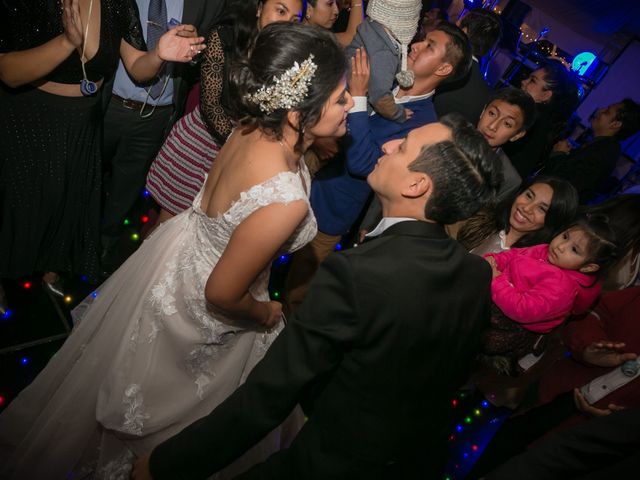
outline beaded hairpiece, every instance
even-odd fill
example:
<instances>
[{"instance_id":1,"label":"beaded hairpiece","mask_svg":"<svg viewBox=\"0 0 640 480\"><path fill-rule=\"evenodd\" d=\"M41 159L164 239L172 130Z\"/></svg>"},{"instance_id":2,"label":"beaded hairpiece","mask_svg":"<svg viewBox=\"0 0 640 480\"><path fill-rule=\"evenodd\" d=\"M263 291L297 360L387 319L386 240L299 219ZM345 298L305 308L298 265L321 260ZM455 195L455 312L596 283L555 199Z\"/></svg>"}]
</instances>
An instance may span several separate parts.
<instances>
[{"instance_id":1,"label":"beaded hairpiece","mask_svg":"<svg viewBox=\"0 0 640 480\"><path fill-rule=\"evenodd\" d=\"M308 58L299 65L297 61L269 86L262 86L259 90L252 94L247 94L245 98L259 106L260 110L266 114L269 114L278 109L290 109L296 107L306 98L309 86L317 69L317 65L313 61L314 55L310 54Z\"/></svg>"}]
</instances>

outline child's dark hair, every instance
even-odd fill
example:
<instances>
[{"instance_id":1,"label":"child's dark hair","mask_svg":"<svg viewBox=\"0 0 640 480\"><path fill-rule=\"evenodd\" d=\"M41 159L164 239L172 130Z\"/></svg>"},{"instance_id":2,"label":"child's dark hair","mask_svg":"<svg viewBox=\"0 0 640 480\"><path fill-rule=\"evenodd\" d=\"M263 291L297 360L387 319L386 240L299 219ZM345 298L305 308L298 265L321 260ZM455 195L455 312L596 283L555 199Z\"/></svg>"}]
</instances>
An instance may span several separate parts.
<instances>
[{"instance_id":1,"label":"child's dark hair","mask_svg":"<svg viewBox=\"0 0 640 480\"><path fill-rule=\"evenodd\" d=\"M569 229L579 229L588 237L588 241L586 249L586 263L592 263L598 265L599 269L591 274L601 278L604 276L612 265L613 266L618 258L618 248L617 239L614 230L611 226L608 217L603 214L588 214L578 218Z\"/></svg>"},{"instance_id":2,"label":"child's dark hair","mask_svg":"<svg viewBox=\"0 0 640 480\"><path fill-rule=\"evenodd\" d=\"M532 97L521 89L517 89L513 87L506 87L494 92L487 106L495 100L501 100L520 109L523 117L523 124L520 131L528 131L535 121L536 117L536 106Z\"/></svg>"},{"instance_id":3,"label":"child's dark hair","mask_svg":"<svg viewBox=\"0 0 640 480\"><path fill-rule=\"evenodd\" d=\"M473 55L477 57L482 57L489 53L499 40L502 34L501 17L492 11L480 8L476 8L468 11L460 22L460 28L464 30L466 28Z\"/></svg>"}]
</instances>

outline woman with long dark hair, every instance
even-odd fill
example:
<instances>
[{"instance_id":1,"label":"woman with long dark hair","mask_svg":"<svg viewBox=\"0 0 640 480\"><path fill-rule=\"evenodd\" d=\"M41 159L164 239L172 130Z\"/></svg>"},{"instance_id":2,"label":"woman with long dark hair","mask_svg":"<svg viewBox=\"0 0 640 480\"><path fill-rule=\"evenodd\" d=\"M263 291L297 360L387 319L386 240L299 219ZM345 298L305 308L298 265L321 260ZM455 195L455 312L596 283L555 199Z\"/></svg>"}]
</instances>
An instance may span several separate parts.
<instances>
[{"instance_id":1,"label":"woman with long dark hair","mask_svg":"<svg viewBox=\"0 0 640 480\"><path fill-rule=\"evenodd\" d=\"M345 135L347 112L354 103L346 90L344 54L332 35L322 29L279 22L263 28L248 59L232 68L229 87L239 125L220 152L191 208L162 224L124 264L73 312L77 325L65 344L34 382L17 397L0 416L1 478L126 478L136 455L146 452L214 408L242 383L283 328L281 303L270 301L267 289L270 265L275 256L300 248L316 235L316 223L308 201L310 177L301 157L316 137ZM279 448L276 434L263 440L241 463L245 468Z\"/></svg>"},{"instance_id":2,"label":"woman with long dark hair","mask_svg":"<svg viewBox=\"0 0 640 480\"><path fill-rule=\"evenodd\" d=\"M548 242L574 219L578 206L578 197L575 188L566 181L550 177L538 177L533 181L524 184L515 196L503 202L490 212L486 211L473 217L464 223L458 232L457 238L467 249L479 255L507 250L512 247L526 247Z\"/></svg>"}]
</instances>

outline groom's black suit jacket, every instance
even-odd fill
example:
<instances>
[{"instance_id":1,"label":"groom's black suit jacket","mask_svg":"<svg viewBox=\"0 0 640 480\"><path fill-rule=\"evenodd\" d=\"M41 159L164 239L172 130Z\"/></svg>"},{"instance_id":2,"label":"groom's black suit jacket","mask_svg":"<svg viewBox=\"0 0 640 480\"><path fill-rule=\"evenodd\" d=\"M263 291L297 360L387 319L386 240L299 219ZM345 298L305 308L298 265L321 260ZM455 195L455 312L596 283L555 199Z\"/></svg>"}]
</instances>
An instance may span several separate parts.
<instances>
[{"instance_id":1,"label":"groom's black suit jacket","mask_svg":"<svg viewBox=\"0 0 640 480\"><path fill-rule=\"evenodd\" d=\"M329 256L315 277L305 301L242 386L209 415L197 421L155 449L149 462L154 479L181 479L204 478L228 464L283 421L298 402L302 404L309 418L289 449L281 451L240 478L311 479L414 479L438 478L444 466L452 409L452 397L472 368L481 331L489 322L491 269L483 259L467 253L436 224L408 220L392 226L379 237L356 248Z\"/></svg>"}]
</instances>

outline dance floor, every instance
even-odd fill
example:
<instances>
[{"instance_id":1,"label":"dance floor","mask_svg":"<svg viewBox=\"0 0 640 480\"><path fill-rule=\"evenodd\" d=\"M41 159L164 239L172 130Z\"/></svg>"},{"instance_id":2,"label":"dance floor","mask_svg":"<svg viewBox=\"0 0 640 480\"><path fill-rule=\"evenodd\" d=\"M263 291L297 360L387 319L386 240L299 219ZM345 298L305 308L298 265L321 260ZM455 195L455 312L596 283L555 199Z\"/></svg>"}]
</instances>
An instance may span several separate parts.
<instances>
[{"instance_id":1,"label":"dance floor","mask_svg":"<svg viewBox=\"0 0 640 480\"><path fill-rule=\"evenodd\" d=\"M43 288L39 277L35 276L3 282L10 310L0 320L0 412L25 387L32 381L61 346L72 328L71 310L87 296L100 290L98 285L88 283L85 278L63 278L66 298L53 297ZM452 401L454 407L455 417L450 438L450 452L445 479L454 480L462 479L469 470L508 413L505 409L495 408L474 392L460 392ZM136 213L126 220L123 233L109 259L110 266L114 268L125 260L140 244L145 233L155 218L147 202L141 202ZM278 300L290 260L288 256L281 256L273 263L270 291L273 299Z\"/></svg>"}]
</instances>

